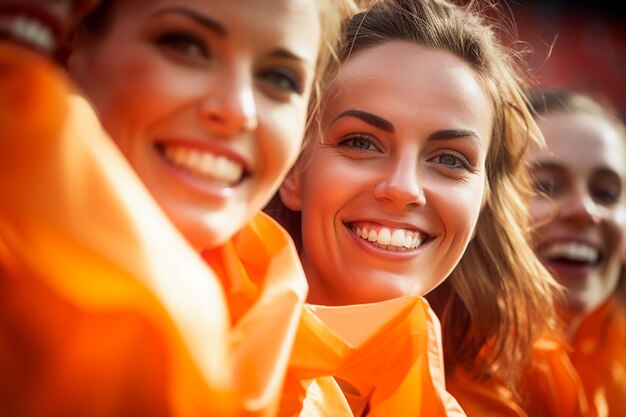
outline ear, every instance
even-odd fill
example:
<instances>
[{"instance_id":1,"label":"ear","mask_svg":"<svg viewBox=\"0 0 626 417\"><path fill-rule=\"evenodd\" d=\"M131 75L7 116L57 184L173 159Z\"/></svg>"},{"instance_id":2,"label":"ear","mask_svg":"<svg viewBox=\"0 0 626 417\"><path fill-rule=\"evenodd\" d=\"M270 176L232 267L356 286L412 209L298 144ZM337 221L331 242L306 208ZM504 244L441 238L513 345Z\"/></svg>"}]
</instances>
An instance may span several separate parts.
<instances>
[{"instance_id":1,"label":"ear","mask_svg":"<svg viewBox=\"0 0 626 417\"><path fill-rule=\"evenodd\" d=\"M279 195L284 205L292 211L301 211L302 204L301 191L301 168L297 162L290 170L279 188Z\"/></svg>"}]
</instances>

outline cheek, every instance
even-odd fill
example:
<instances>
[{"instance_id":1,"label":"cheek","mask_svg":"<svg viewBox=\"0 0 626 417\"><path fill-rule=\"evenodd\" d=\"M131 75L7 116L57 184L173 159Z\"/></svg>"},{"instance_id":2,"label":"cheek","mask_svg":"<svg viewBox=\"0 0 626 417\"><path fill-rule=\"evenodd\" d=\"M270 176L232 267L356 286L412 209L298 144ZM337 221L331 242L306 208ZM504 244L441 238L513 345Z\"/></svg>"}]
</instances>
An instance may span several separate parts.
<instances>
[{"instance_id":1,"label":"cheek","mask_svg":"<svg viewBox=\"0 0 626 417\"><path fill-rule=\"evenodd\" d=\"M554 217L556 213L556 208L554 204L543 198L535 197L531 202L529 209L529 213L532 224L538 227L542 226L544 223Z\"/></svg>"},{"instance_id":2,"label":"cheek","mask_svg":"<svg viewBox=\"0 0 626 417\"><path fill-rule=\"evenodd\" d=\"M262 161L258 161L260 165L266 173L267 180L273 182L280 182L295 162L300 152L301 147L304 134L304 129L305 109L295 109L291 112L274 112L268 117L264 118L260 115L258 135L259 135L258 142L260 144L261 154ZM264 110L258 109L259 113Z\"/></svg>"},{"instance_id":3,"label":"cheek","mask_svg":"<svg viewBox=\"0 0 626 417\"><path fill-rule=\"evenodd\" d=\"M447 224L448 233L470 237L473 233L482 207L482 202L485 189L484 185L482 181L475 181L474 183L465 185L446 192L441 194L438 207L439 215L443 222Z\"/></svg>"},{"instance_id":4,"label":"cheek","mask_svg":"<svg viewBox=\"0 0 626 417\"><path fill-rule=\"evenodd\" d=\"M615 242L615 247L622 253L626 252L626 207L621 207L613 212L611 214L607 219L606 225L608 229L610 229L608 233L612 236Z\"/></svg>"}]
</instances>

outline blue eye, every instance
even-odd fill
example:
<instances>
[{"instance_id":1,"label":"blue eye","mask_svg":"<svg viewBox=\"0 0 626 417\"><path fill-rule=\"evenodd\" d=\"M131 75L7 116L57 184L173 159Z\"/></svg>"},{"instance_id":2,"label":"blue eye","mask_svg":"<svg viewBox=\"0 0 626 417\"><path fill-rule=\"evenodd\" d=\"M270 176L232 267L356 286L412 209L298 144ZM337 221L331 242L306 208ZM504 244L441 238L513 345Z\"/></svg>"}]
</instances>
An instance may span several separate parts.
<instances>
[{"instance_id":1,"label":"blue eye","mask_svg":"<svg viewBox=\"0 0 626 417\"><path fill-rule=\"evenodd\" d=\"M259 75L259 77L267 82L279 91L301 94L303 93L303 86L299 76L292 71L285 69L273 69L262 71Z\"/></svg>"},{"instance_id":2,"label":"blue eye","mask_svg":"<svg viewBox=\"0 0 626 417\"><path fill-rule=\"evenodd\" d=\"M201 38L193 34L184 32L170 32L160 36L157 40L157 44L165 48L170 51L185 57L209 58L210 54L205 41Z\"/></svg>"},{"instance_id":3,"label":"blue eye","mask_svg":"<svg viewBox=\"0 0 626 417\"><path fill-rule=\"evenodd\" d=\"M447 152L432 158L435 162L450 168L459 169L463 169L470 170L471 166L468 160L462 154L455 152Z\"/></svg>"},{"instance_id":4,"label":"blue eye","mask_svg":"<svg viewBox=\"0 0 626 417\"><path fill-rule=\"evenodd\" d=\"M371 139L366 136L358 134L360 135L354 135L344 139L338 143L341 146L358 150L368 151L375 150L379 150L375 145Z\"/></svg>"}]
</instances>

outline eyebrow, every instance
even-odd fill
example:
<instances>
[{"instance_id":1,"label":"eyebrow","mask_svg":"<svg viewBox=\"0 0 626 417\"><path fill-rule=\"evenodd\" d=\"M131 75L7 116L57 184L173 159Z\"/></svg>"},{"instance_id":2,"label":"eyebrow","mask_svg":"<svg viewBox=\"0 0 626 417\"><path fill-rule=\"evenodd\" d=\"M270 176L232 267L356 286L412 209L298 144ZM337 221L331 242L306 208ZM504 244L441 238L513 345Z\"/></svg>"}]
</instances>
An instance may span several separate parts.
<instances>
[{"instance_id":1,"label":"eyebrow","mask_svg":"<svg viewBox=\"0 0 626 417\"><path fill-rule=\"evenodd\" d=\"M295 60L312 63L312 61L304 57L298 55L286 49L282 48L278 48L278 49L273 50L271 54L270 55L276 58L283 58Z\"/></svg>"},{"instance_id":2,"label":"eyebrow","mask_svg":"<svg viewBox=\"0 0 626 417\"><path fill-rule=\"evenodd\" d=\"M465 137L472 137L480 141L481 137L477 133L472 130L468 129L447 129L443 130L440 130L433 133L429 136L429 140L444 140L460 138Z\"/></svg>"},{"instance_id":3,"label":"eyebrow","mask_svg":"<svg viewBox=\"0 0 626 417\"><path fill-rule=\"evenodd\" d=\"M220 23L208 17L195 12L196 11L181 7L170 7L155 12L152 16L158 16L171 13L183 15L190 18L196 22L214 32L221 37L228 37L228 30ZM277 58L284 58L297 60L307 62L311 61L294 53L286 49L280 48L273 51L271 55Z\"/></svg>"},{"instance_id":4,"label":"eyebrow","mask_svg":"<svg viewBox=\"0 0 626 417\"><path fill-rule=\"evenodd\" d=\"M549 161L538 161L531 164L531 169L550 170L555 171L559 170L563 170L563 166L561 164Z\"/></svg>"},{"instance_id":5,"label":"eyebrow","mask_svg":"<svg viewBox=\"0 0 626 417\"><path fill-rule=\"evenodd\" d=\"M216 21L206 16L200 14L192 10L186 8L180 7L170 7L163 9L159 10L154 13L153 12L153 16L158 16L171 13L183 15L190 18L196 22L217 34L222 37L226 37L228 33L226 29L223 25Z\"/></svg>"},{"instance_id":6,"label":"eyebrow","mask_svg":"<svg viewBox=\"0 0 626 417\"><path fill-rule=\"evenodd\" d=\"M392 123L385 119L381 117L368 112L354 109L350 109L342 112L338 115L332 120L331 125L339 119L345 117L355 117L372 126L384 131L388 133L395 133L395 129Z\"/></svg>"}]
</instances>

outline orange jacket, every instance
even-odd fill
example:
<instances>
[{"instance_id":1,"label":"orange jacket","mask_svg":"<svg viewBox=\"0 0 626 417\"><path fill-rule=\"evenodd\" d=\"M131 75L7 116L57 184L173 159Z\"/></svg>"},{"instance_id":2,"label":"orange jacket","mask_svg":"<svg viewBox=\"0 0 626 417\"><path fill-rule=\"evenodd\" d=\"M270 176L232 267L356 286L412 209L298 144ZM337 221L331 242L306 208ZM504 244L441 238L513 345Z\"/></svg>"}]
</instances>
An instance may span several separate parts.
<instances>
[{"instance_id":1,"label":"orange jacket","mask_svg":"<svg viewBox=\"0 0 626 417\"><path fill-rule=\"evenodd\" d=\"M532 364L528 372L522 378L519 395L515 396L508 386L495 377L482 379L478 379L467 370L457 369L447 383L449 390L470 417L589 417L588 407L578 376L570 363L565 345L554 340L545 339L538 342L533 350Z\"/></svg>"},{"instance_id":2,"label":"orange jacket","mask_svg":"<svg viewBox=\"0 0 626 417\"><path fill-rule=\"evenodd\" d=\"M0 298L0 411L11 416L185 416L274 415L289 355L306 292L306 283L289 237L262 214L228 244L205 255L212 268L185 242L155 203L113 143L105 136L88 102L72 94L72 86L55 66L36 54L0 42Z\"/></svg>"},{"instance_id":3,"label":"orange jacket","mask_svg":"<svg viewBox=\"0 0 626 417\"><path fill-rule=\"evenodd\" d=\"M571 343L572 347L570 354L571 361L579 376L587 396L591 411L590 416L596 417L609 417L626 416L626 307L619 297L615 296L584 318L577 329Z\"/></svg>"},{"instance_id":4,"label":"orange jacket","mask_svg":"<svg viewBox=\"0 0 626 417\"><path fill-rule=\"evenodd\" d=\"M420 297L406 296L379 303L338 307L306 306L291 360L280 416L361 416L367 408L369 417L396 416L465 416L456 402L445 390L443 363L441 353L439 322L426 302Z\"/></svg>"}]
</instances>

